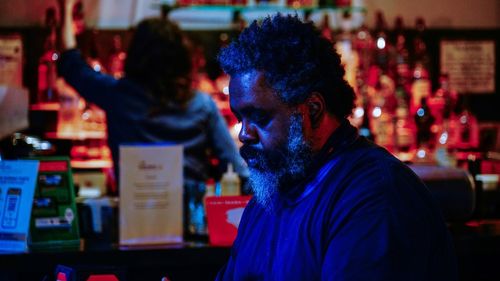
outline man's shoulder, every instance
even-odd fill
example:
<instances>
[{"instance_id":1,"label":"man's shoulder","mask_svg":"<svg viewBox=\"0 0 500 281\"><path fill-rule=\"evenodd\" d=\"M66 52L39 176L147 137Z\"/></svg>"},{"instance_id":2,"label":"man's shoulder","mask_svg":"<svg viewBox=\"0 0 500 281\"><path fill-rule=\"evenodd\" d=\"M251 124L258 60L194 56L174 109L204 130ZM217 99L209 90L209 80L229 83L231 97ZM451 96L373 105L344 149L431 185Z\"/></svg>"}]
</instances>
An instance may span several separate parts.
<instances>
[{"instance_id":1,"label":"man's shoulder","mask_svg":"<svg viewBox=\"0 0 500 281\"><path fill-rule=\"evenodd\" d=\"M373 176L381 176L388 173L391 170L406 170L406 165L400 161L393 155L384 148L371 142L363 137L359 137L352 145L340 152L337 158L333 157L331 160L339 163L339 165L335 165L331 167L332 169L343 170L351 177L356 176L365 177L369 175L371 171Z\"/></svg>"},{"instance_id":2,"label":"man's shoulder","mask_svg":"<svg viewBox=\"0 0 500 281\"><path fill-rule=\"evenodd\" d=\"M362 138L361 138L354 144L324 166L328 170L323 172L327 175L320 184L326 187L324 192L333 192L334 198L340 194L344 198L348 197L357 198L362 198L373 196L384 198L384 200L390 200L397 189L404 191L411 186L417 186L425 188L420 180L409 167L383 148L372 143Z\"/></svg>"}]
</instances>

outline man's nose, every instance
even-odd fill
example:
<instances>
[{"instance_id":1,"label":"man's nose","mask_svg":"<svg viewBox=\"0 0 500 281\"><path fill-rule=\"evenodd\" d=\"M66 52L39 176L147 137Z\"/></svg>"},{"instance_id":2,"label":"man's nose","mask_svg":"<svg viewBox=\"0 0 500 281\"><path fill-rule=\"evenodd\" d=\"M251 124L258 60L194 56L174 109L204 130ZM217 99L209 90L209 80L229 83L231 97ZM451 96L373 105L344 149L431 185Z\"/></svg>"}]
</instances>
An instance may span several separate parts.
<instances>
[{"instance_id":1,"label":"man's nose","mask_svg":"<svg viewBox=\"0 0 500 281\"><path fill-rule=\"evenodd\" d=\"M246 121L242 121L242 125L238 137L240 141L241 142L245 144L254 143L256 143L258 139L255 127L253 125Z\"/></svg>"}]
</instances>

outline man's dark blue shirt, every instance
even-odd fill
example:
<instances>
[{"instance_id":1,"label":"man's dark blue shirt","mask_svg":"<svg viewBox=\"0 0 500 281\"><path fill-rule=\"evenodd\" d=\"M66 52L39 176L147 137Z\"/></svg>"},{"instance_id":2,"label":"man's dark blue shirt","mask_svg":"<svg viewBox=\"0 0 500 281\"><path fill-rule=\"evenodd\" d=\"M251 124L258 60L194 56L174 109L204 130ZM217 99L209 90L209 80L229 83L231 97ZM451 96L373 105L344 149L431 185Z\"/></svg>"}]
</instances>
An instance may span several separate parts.
<instances>
[{"instance_id":1,"label":"man's dark blue shirt","mask_svg":"<svg viewBox=\"0 0 500 281\"><path fill-rule=\"evenodd\" d=\"M237 238L233 246L230 259L218 275L217 280L357 280L458 280L454 252L449 234L439 209L428 190L418 177L405 165L385 150L359 136L355 128L344 121L331 137L316 159L315 166L310 170L309 178L285 194L281 194L275 198L273 212L268 212L253 199L246 208L239 227Z\"/></svg>"}]
</instances>

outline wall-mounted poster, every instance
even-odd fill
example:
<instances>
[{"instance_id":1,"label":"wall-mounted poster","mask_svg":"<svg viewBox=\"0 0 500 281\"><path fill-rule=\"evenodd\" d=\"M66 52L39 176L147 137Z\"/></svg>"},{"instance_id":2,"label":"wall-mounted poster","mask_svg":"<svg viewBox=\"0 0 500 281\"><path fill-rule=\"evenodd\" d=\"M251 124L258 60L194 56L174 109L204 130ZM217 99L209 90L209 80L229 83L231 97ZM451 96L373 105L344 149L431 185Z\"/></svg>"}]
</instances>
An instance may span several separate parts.
<instances>
[{"instance_id":1,"label":"wall-mounted poster","mask_svg":"<svg viewBox=\"0 0 500 281\"><path fill-rule=\"evenodd\" d=\"M441 73L448 73L450 80L450 86L459 93L478 94L493 94L496 88L495 81L495 67L496 63L495 52L495 42L492 40L442 40L440 43L440 69Z\"/></svg>"}]
</instances>

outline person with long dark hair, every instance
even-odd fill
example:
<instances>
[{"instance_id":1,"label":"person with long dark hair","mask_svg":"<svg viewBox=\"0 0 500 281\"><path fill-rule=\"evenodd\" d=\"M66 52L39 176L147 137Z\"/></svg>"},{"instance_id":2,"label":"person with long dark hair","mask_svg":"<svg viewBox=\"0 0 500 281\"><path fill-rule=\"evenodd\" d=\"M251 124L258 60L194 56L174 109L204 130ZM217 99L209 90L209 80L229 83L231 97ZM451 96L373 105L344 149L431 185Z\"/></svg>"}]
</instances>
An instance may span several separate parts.
<instances>
[{"instance_id":1,"label":"person with long dark hair","mask_svg":"<svg viewBox=\"0 0 500 281\"><path fill-rule=\"evenodd\" d=\"M182 144L184 148L184 181L205 181L209 175L210 164L207 152L211 152L219 161L220 171L224 171L230 162L238 173L244 177L247 173L246 168L229 133L226 123L215 104L209 95L193 90L191 86L192 65L188 39L175 24L165 19L155 18L142 20L136 28L127 53L124 78L116 79L111 76L97 72L88 66L77 47L73 26L71 10L76 0L60 0L64 13L62 32L62 46L64 50L58 64L58 73L87 101L95 104L106 112L107 118L108 141L116 171L119 160L119 145L123 143L167 143Z\"/></svg>"}]
</instances>

